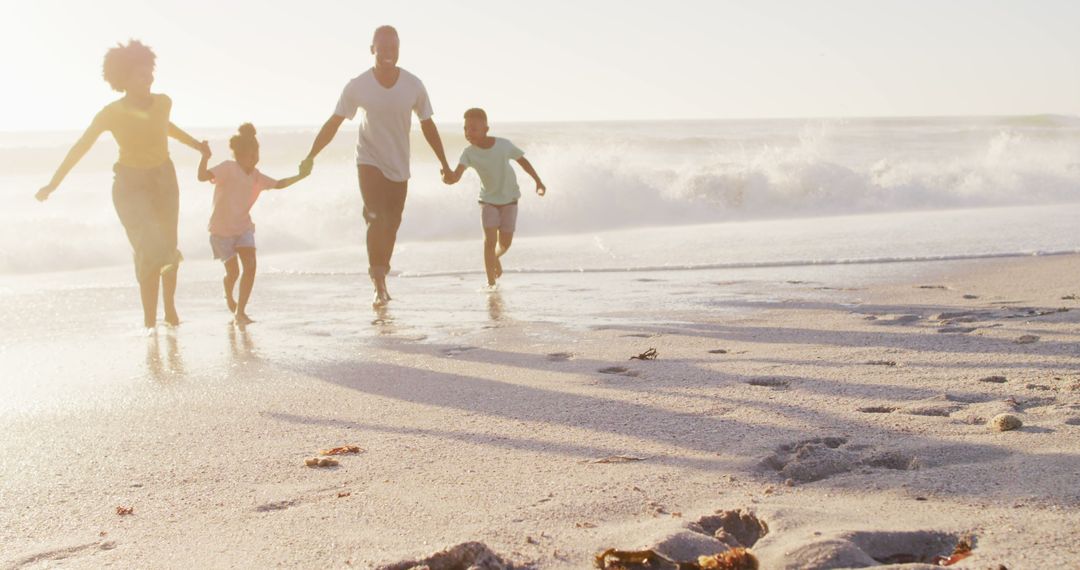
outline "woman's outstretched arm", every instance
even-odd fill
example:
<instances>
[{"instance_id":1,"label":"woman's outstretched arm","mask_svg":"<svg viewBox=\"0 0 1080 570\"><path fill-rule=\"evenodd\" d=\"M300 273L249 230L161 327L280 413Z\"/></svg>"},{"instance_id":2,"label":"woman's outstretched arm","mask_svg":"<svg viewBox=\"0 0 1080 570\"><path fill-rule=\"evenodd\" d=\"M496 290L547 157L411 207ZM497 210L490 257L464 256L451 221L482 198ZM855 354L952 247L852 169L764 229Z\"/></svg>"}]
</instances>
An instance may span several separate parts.
<instances>
[{"instance_id":1,"label":"woman's outstretched arm","mask_svg":"<svg viewBox=\"0 0 1080 570\"><path fill-rule=\"evenodd\" d=\"M79 139L73 145L47 185L41 188L35 196L38 201L45 201L56 189L73 167L80 161L93 145L104 130L101 126L98 119L95 119Z\"/></svg>"}]
</instances>

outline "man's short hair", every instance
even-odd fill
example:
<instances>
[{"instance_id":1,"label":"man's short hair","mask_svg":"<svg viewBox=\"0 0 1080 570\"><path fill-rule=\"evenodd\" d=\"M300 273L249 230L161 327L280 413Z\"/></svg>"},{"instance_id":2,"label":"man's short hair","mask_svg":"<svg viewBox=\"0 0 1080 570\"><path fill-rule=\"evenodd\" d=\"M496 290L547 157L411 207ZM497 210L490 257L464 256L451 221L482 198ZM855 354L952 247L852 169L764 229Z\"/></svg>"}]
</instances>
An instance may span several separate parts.
<instances>
[{"instance_id":1,"label":"man's short hair","mask_svg":"<svg viewBox=\"0 0 1080 570\"><path fill-rule=\"evenodd\" d=\"M378 37L382 34L389 34L394 37L398 37L398 32L393 26L389 25L384 25L377 27L373 34L372 42L374 43Z\"/></svg>"},{"instance_id":2,"label":"man's short hair","mask_svg":"<svg viewBox=\"0 0 1080 570\"><path fill-rule=\"evenodd\" d=\"M103 70L103 77L115 91L126 92L128 78L133 68L140 65L150 65L153 69L156 57L150 48L137 40L130 40L126 45L120 44L109 50L104 57Z\"/></svg>"},{"instance_id":3,"label":"man's short hair","mask_svg":"<svg viewBox=\"0 0 1080 570\"><path fill-rule=\"evenodd\" d=\"M482 120L486 123L488 119L486 112L480 108L471 108L464 112L464 119L478 119Z\"/></svg>"}]
</instances>

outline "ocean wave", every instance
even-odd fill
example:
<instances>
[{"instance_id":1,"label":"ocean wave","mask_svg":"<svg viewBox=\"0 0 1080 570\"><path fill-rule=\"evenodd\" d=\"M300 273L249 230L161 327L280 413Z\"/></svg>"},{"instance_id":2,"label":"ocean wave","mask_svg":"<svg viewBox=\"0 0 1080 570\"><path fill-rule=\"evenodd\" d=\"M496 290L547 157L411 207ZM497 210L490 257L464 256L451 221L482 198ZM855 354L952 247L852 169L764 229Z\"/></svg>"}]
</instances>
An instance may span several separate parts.
<instances>
[{"instance_id":1,"label":"ocean wave","mask_svg":"<svg viewBox=\"0 0 1080 570\"><path fill-rule=\"evenodd\" d=\"M1071 117L1021 117L985 119L890 119L818 121L770 121L514 126L498 133L519 142L550 188L544 199L533 195L531 179L518 172L523 193L518 233L532 236L585 233L632 228L948 209L1080 203L1080 124ZM60 192L46 204L33 203L32 194L47 178L42 173L9 172L0 178L0 196L10 206L0 213L0 273L24 273L125 263L131 255L108 198L111 177L105 166L107 147L94 149L100 156L77 168ZM260 246L271 252L314 250L362 244L365 232L355 171L348 154L353 134L342 132L318 163L315 174L289 190L264 195L254 209ZM476 198L480 183L471 172L457 187L443 186L422 142L414 139L416 154L400 241L466 239L480 232ZM182 150L176 156L181 185L180 245L189 259L209 254L205 226L210 210L211 187L194 181L194 159ZM310 144L311 132L292 130L265 134L262 170L282 177L296 170L295 158ZM54 141L44 146L48 161L25 148L0 150L0 164L55 164L64 149ZM464 142L456 135L445 137L451 157Z\"/></svg>"}]
</instances>

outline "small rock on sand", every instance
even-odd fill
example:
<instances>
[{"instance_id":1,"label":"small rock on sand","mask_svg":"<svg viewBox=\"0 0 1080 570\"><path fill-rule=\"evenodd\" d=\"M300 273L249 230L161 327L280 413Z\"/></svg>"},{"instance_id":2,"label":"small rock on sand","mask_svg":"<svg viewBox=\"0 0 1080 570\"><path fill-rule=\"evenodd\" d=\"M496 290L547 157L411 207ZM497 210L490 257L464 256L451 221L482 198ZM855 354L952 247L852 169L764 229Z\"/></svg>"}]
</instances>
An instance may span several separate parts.
<instances>
[{"instance_id":1,"label":"small rock on sand","mask_svg":"<svg viewBox=\"0 0 1080 570\"><path fill-rule=\"evenodd\" d=\"M996 431L1008 431L1017 429L1022 427L1023 423L1020 418L1012 414L999 414L991 419L990 426Z\"/></svg>"},{"instance_id":2,"label":"small rock on sand","mask_svg":"<svg viewBox=\"0 0 1080 570\"><path fill-rule=\"evenodd\" d=\"M990 383L1004 383L1008 380L1005 376L999 375L993 375L991 376L987 376L979 379L979 382Z\"/></svg>"}]
</instances>

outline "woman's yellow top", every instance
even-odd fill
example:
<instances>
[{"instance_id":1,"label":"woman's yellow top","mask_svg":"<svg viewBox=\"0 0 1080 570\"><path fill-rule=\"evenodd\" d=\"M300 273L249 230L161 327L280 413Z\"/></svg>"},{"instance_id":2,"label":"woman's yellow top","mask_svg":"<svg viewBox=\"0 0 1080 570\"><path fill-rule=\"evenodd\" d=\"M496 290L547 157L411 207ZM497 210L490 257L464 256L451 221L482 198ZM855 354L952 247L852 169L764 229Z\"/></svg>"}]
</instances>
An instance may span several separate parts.
<instances>
[{"instance_id":1,"label":"woman's yellow top","mask_svg":"<svg viewBox=\"0 0 1080 570\"><path fill-rule=\"evenodd\" d=\"M94 119L94 124L99 130L111 132L119 147L119 156L118 163L124 166L141 169L158 167L169 160L168 143L168 134L170 122L171 99L163 94L152 94L152 104L143 110L122 99L116 101L103 108Z\"/></svg>"}]
</instances>

